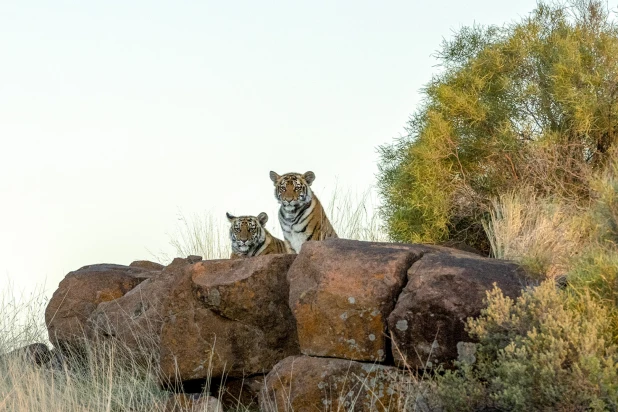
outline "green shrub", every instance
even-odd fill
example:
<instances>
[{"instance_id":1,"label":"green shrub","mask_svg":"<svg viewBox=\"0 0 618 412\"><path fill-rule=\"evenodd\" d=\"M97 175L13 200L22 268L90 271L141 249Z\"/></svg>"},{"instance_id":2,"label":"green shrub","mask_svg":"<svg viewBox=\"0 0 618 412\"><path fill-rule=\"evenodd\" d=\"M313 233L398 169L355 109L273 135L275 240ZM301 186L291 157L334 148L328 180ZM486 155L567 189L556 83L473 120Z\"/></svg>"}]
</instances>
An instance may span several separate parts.
<instances>
[{"instance_id":1,"label":"green shrub","mask_svg":"<svg viewBox=\"0 0 618 412\"><path fill-rule=\"evenodd\" d=\"M552 282L546 282L537 288L527 290L515 301L507 297L497 288L487 294L487 307L479 318L467 320L467 331L478 340L476 364L472 365L461 364L458 370L448 371L438 379L438 400L447 411L473 410L485 407L516 411L555 410L618 410L618 351L612 340L612 332L607 309L586 295L575 296L556 289Z\"/></svg>"},{"instance_id":2,"label":"green shrub","mask_svg":"<svg viewBox=\"0 0 618 412\"><path fill-rule=\"evenodd\" d=\"M585 204L589 196L587 179L592 171L601 168L616 140L615 132L618 122L616 111L618 76L618 27L599 0L582 0L566 4L540 4L532 14L520 22L500 27L464 27L449 41L445 41L438 55L443 71L432 79L424 89L424 102L405 127L408 135L392 144L380 147L379 186L385 204L381 210L391 237L397 241L436 242L450 239L465 241L484 251L489 251L489 244L482 227L491 199L516 188L529 187L543 197L551 196Z\"/></svg>"}]
</instances>

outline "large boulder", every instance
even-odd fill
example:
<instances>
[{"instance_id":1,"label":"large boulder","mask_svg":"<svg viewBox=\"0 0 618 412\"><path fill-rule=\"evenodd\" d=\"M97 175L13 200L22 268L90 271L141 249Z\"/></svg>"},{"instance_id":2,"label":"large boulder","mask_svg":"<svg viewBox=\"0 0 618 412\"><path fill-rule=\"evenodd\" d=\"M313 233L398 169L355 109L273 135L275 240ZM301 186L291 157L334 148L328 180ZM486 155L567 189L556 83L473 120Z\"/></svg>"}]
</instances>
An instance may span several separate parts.
<instances>
[{"instance_id":1,"label":"large boulder","mask_svg":"<svg viewBox=\"0 0 618 412\"><path fill-rule=\"evenodd\" d=\"M148 277L148 272L141 268L110 264L98 264L83 267L66 275L53 295L46 308L45 319L50 341L57 347L69 349L80 349L87 332L85 328L87 319L100 303L117 299L123 296Z\"/></svg>"},{"instance_id":2,"label":"large boulder","mask_svg":"<svg viewBox=\"0 0 618 412\"><path fill-rule=\"evenodd\" d=\"M341 411L395 411L404 410L406 388L409 380L397 368L334 358L319 358L307 356L293 356L285 359L276 365L266 377L264 387L259 395L260 411L293 411L304 412L324 410Z\"/></svg>"},{"instance_id":3,"label":"large boulder","mask_svg":"<svg viewBox=\"0 0 618 412\"><path fill-rule=\"evenodd\" d=\"M472 340L465 331L465 322L468 317L477 317L485 306L486 291L492 289L494 284L501 288L505 295L514 298L520 295L521 290L530 283L520 266L512 262L483 258L466 253L452 252L448 253L434 248L434 252L426 254L408 270L408 283L400 296L394 309L388 318L388 326L393 338L392 347L393 357L398 365L415 368L429 367L456 359L458 355L458 342L460 350L467 347L459 342L468 342Z\"/></svg>"},{"instance_id":4,"label":"large boulder","mask_svg":"<svg viewBox=\"0 0 618 412\"><path fill-rule=\"evenodd\" d=\"M169 292L163 308L164 319L161 332L160 366L162 375L171 381L180 381L227 376L232 377L241 377L269 371L279 360L299 352L294 319L287 305L288 291L286 274L296 255L267 255L253 258L237 260L214 260L199 262L185 267L182 274Z\"/></svg>"},{"instance_id":5,"label":"large boulder","mask_svg":"<svg viewBox=\"0 0 618 412\"><path fill-rule=\"evenodd\" d=\"M159 357L161 331L164 321L164 307L167 303L169 291L178 286L180 280L183 276L183 267L189 264L186 260L177 259L157 275L147 279L118 299L100 303L96 309L90 315L86 325L86 329L90 339L105 340L112 340L133 352L134 359L158 363Z\"/></svg>"},{"instance_id":6,"label":"large boulder","mask_svg":"<svg viewBox=\"0 0 618 412\"><path fill-rule=\"evenodd\" d=\"M386 321L406 281L406 274L412 263L422 256L427 248L421 246L357 241L340 239L329 239L321 242L306 242L289 270L290 296L289 303L296 319L301 352L306 355L335 357L363 361L384 361L388 350Z\"/></svg>"}]
</instances>

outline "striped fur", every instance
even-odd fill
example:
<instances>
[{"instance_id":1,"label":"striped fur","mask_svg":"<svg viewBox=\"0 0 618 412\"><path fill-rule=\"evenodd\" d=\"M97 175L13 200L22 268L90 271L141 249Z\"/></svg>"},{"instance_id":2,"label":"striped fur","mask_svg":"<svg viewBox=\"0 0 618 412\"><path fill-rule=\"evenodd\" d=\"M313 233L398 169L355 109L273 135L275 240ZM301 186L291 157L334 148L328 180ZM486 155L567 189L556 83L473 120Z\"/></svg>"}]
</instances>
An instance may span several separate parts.
<instances>
[{"instance_id":1,"label":"striped fur","mask_svg":"<svg viewBox=\"0 0 618 412\"><path fill-rule=\"evenodd\" d=\"M309 171L304 174L288 173L281 176L271 170L270 177L275 187L275 196L281 205L278 214L286 245L290 253L298 253L303 243L309 240L321 240L338 237L327 216L322 205L310 187L315 178L314 172Z\"/></svg>"},{"instance_id":2,"label":"striped fur","mask_svg":"<svg viewBox=\"0 0 618 412\"><path fill-rule=\"evenodd\" d=\"M260 213L257 217L251 216L242 216L238 217L225 213L231 224L230 231L230 238L232 245L232 250L231 259L235 259L269 254L286 253L286 248L283 241L274 237L265 229L264 225L268 221L268 217L266 213Z\"/></svg>"}]
</instances>

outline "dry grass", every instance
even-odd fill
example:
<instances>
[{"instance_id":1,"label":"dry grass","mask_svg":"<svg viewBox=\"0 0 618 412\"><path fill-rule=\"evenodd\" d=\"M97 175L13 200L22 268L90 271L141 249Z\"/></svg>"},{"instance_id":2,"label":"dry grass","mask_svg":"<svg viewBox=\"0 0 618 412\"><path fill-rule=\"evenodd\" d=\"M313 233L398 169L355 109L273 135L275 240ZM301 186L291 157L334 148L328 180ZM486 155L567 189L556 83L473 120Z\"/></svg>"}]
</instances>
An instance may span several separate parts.
<instances>
[{"instance_id":1,"label":"dry grass","mask_svg":"<svg viewBox=\"0 0 618 412\"><path fill-rule=\"evenodd\" d=\"M329 202L324 204L328 217L340 238L369 241L388 241L388 237L383 229L383 224L377 213L377 201L375 193L370 189L359 194L350 190L344 190L336 187ZM205 260L214 259L229 258L231 251L231 245L229 239L229 223L223 218L219 218L206 211L203 215L195 214L188 217L179 210L178 217L178 223L173 234L169 234L169 243L174 248L175 256L184 257L191 255L202 256ZM170 262L174 256L162 254L155 257L161 262ZM278 227L279 223L276 216L268 222ZM272 234L279 237L280 230L269 230Z\"/></svg>"},{"instance_id":2,"label":"dry grass","mask_svg":"<svg viewBox=\"0 0 618 412\"><path fill-rule=\"evenodd\" d=\"M378 204L374 190L369 189L359 194L359 193L335 187L333 193L329 202L326 206L327 215L340 238L368 241L384 242L388 241L388 237L383 229L383 223L376 212Z\"/></svg>"},{"instance_id":3,"label":"dry grass","mask_svg":"<svg viewBox=\"0 0 618 412\"><path fill-rule=\"evenodd\" d=\"M42 366L36 366L31 359L10 352L16 349L35 342L44 342L49 346L43 315L46 303L42 289L32 295L15 300L13 290L5 289L0 295L0 369L0 411L23 412L45 411L88 412L137 411L160 412L167 411L174 403L169 401L171 395L160 388L155 362L144 363L143 357L138 358L114 341L90 343L85 354L75 355L65 354L61 357L55 350L51 361Z\"/></svg>"},{"instance_id":4,"label":"dry grass","mask_svg":"<svg viewBox=\"0 0 618 412\"><path fill-rule=\"evenodd\" d=\"M169 243L175 249L176 256L183 257L194 255L202 256L205 260L214 259L229 258L231 251L231 245L229 239L229 223L223 219L214 217L211 213L206 213L202 216L195 214L189 217L185 216L180 210L178 213L178 223L174 234L169 235ZM167 256L160 256L158 260L169 262L171 259Z\"/></svg>"},{"instance_id":5,"label":"dry grass","mask_svg":"<svg viewBox=\"0 0 618 412\"><path fill-rule=\"evenodd\" d=\"M492 254L495 258L512 260L520 262L532 272L545 277L554 277L566 273L573 258L581 252L588 239L587 231L583 230L585 226L585 219L575 207L549 199L535 196L531 190L524 190L517 192L510 192L501 196L493 201L490 216L483 224L491 245Z\"/></svg>"}]
</instances>

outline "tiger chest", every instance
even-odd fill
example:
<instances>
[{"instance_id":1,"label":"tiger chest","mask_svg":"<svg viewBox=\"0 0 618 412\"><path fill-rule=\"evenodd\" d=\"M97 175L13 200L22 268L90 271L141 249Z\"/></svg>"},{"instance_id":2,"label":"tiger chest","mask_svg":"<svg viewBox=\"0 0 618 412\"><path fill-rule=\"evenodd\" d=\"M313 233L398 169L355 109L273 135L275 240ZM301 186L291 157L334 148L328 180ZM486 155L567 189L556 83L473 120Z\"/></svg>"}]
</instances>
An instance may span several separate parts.
<instances>
[{"instance_id":1,"label":"tiger chest","mask_svg":"<svg viewBox=\"0 0 618 412\"><path fill-rule=\"evenodd\" d=\"M292 231L288 235L286 232L286 238L294 250L299 254L302 244L306 241L306 237L304 233L300 233Z\"/></svg>"},{"instance_id":2,"label":"tiger chest","mask_svg":"<svg viewBox=\"0 0 618 412\"><path fill-rule=\"evenodd\" d=\"M280 223L283 230L284 237L294 250L298 253L300 250L301 246L306 240L306 233L299 231L305 227L302 223L304 219L300 219L301 222L296 224L291 224L295 219L295 217L289 217L289 220L283 219L280 216Z\"/></svg>"}]
</instances>

